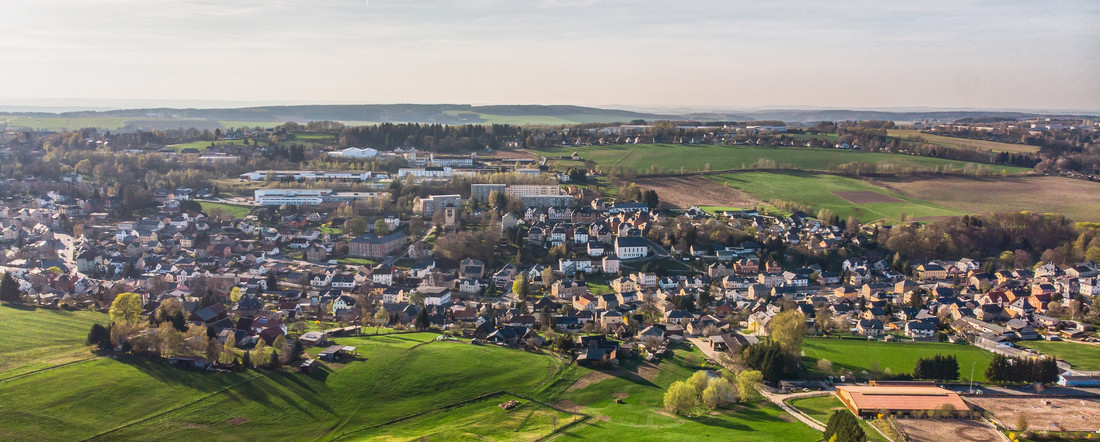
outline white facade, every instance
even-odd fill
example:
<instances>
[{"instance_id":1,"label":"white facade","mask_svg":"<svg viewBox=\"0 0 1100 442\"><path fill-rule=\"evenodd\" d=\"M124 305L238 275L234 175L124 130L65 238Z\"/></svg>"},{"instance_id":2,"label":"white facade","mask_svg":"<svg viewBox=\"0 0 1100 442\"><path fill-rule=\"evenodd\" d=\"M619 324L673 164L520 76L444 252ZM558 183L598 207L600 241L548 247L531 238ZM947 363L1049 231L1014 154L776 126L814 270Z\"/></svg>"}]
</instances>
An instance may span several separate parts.
<instances>
[{"instance_id":1,"label":"white facade","mask_svg":"<svg viewBox=\"0 0 1100 442\"><path fill-rule=\"evenodd\" d=\"M339 151L331 152L329 155L344 158L356 158L356 159L377 157L379 153L376 149L370 148L362 148L350 147Z\"/></svg>"}]
</instances>

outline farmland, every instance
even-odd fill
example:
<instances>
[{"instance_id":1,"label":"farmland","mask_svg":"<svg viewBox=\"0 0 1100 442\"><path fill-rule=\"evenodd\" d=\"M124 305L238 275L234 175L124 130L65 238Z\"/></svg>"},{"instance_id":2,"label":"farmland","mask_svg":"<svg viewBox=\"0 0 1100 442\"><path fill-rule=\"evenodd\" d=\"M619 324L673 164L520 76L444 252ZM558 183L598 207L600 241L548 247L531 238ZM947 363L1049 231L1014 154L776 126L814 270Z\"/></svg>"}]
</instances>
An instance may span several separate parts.
<instances>
[{"instance_id":1,"label":"farmland","mask_svg":"<svg viewBox=\"0 0 1100 442\"><path fill-rule=\"evenodd\" d=\"M126 125L126 122L132 118L120 117L93 117L75 118L53 117L26 117L15 115L5 115L0 117L0 123L5 123L10 126L25 126L37 130L48 130L52 131L71 130L75 130L83 128L92 127L110 130L116 130Z\"/></svg>"},{"instance_id":2,"label":"farmland","mask_svg":"<svg viewBox=\"0 0 1100 442\"><path fill-rule=\"evenodd\" d=\"M718 174L705 176L710 180L765 201L785 201L808 207L813 212L823 209L831 210L843 219L853 216L863 222L881 219L898 220L904 215L911 218L961 215L966 212L898 193L858 179L835 175L793 172L753 172ZM870 192L886 197L896 198L901 201L861 204L857 204L840 196L835 192Z\"/></svg>"},{"instance_id":3,"label":"farmland","mask_svg":"<svg viewBox=\"0 0 1100 442\"><path fill-rule=\"evenodd\" d=\"M1021 346L1034 349L1042 353L1070 363L1075 370L1100 371L1100 346L1096 346L1083 343L1060 341L1031 341L1021 342Z\"/></svg>"},{"instance_id":4,"label":"farmland","mask_svg":"<svg viewBox=\"0 0 1100 442\"><path fill-rule=\"evenodd\" d=\"M761 202L755 198L744 192L724 186L702 176L673 176L675 177L652 178L641 177L630 180L642 188L657 190L662 202L678 208L687 208L695 206L753 207Z\"/></svg>"},{"instance_id":5,"label":"farmland","mask_svg":"<svg viewBox=\"0 0 1100 442\"><path fill-rule=\"evenodd\" d=\"M953 355L958 359L960 379L969 379L973 365L974 381L985 381L985 371L992 359L991 354L976 347L964 345L933 342L892 342L871 342L863 340L849 339L809 338L805 340L804 349L806 365L814 369L818 360L826 359L832 362L834 370L841 374L847 370L854 374L864 371L872 374L876 369L873 364L878 364L878 370L884 373L888 370L892 374L912 373L918 359L923 357L927 358L938 354Z\"/></svg>"},{"instance_id":6,"label":"farmland","mask_svg":"<svg viewBox=\"0 0 1100 442\"><path fill-rule=\"evenodd\" d=\"M1061 213L1076 221L1100 221L1100 183L1054 176L1006 177L988 178L966 177L937 177L876 179L875 183L899 193L907 198L918 198L936 203L955 210L973 213L981 213L995 211L1029 211L1043 213Z\"/></svg>"},{"instance_id":7,"label":"farmland","mask_svg":"<svg viewBox=\"0 0 1100 442\"><path fill-rule=\"evenodd\" d=\"M763 168L773 168L823 171L848 163L876 164L880 169L915 169L928 170L937 168L961 170L965 167L980 167L975 163L890 153L874 153L848 150L790 147L690 145L654 144L592 146L537 150L538 154L551 158L567 155L575 151L583 158L604 166L619 166L633 169L640 174L653 173L671 173ZM1029 169L1012 167L980 165L994 172L1021 173ZM561 166L579 166L579 162L562 160Z\"/></svg>"},{"instance_id":8,"label":"farmland","mask_svg":"<svg viewBox=\"0 0 1100 442\"><path fill-rule=\"evenodd\" d=\"M973 149L984 151L1018 153L1035 153L1039 149L1035 146L1020 144L1016 144L982 140L976 140L923 133L917 130L888 129L888 136L911 141L912 138L918 137L925 143L950 148Z\"/></svg>"},{"instance_id":9,"label":"farmland","mask_svg":"<svg viewBox=\"0 0 1100 442\"><path fill-rule=\"evenodd\" d=\"M0 306L0 328L3 332L4 339L0 340L0 379L6 378L31 371L69 362L91 358L92 354L84 344L86 335L93 323L105 323L109 320L105 314L87 311L70 312L57 310L37 310L30 308L13 308Z\"/></svg>"}]
</instances>

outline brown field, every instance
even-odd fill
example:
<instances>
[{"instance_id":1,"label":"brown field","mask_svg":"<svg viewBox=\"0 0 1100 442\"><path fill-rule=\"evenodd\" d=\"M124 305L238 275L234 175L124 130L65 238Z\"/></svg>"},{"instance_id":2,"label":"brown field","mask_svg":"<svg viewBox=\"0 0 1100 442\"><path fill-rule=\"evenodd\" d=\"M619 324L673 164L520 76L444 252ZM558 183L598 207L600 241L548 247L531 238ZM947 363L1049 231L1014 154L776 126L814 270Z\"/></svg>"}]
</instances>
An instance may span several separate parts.
<instances>
[{"instance_id":1,"label":"brown field","mask_svg":"<svg viewBox=\"0 0 1100 442\"><path fill-rule=\"evenodd\" d=\"M982 151L1004 152L1017 153L1034 153L1038 151L1038 147L1034 146L981 140L976 140L938 135L925 134L917 130L910 130L888 129L888 136L897 137L904 140L913 137L921 137L926 143L951 148L973 148Z\"/></svg>"},{"instance_id":2,"label":"brown field","mask_svg":"<svg viewBox=\"0 0 1100 442\"><path fill-rule=\"evenodd\" d=\"M1000 424L1008 428L1016 429L1017 417L1022 413L1027 416L1029 429L1036 431L1094 431L1100 427L1100 399L1090 398L1038 398L1034 397L1006 398L967 397L966 402L980 407L992 413Z\"/></svg>"},{"instance_id":3,"label":"brown field","mask_svg":"<svg viewBox=\"0 0 1100 442\"><path fill-rule=\"evenodd\" d=\"M911 440L923 442L958 441L987 441L992 442L1002 440L994 428L980 422L969 420L940 420L918 419L900 419L896 422L900 428L910 436Z\"/></svg>"},{"instance_id":4,"label":"brown field","mask_svg":"<svg viewBox=\"0 0 1100 442\"><path fill-rule=\"evenodd\" d=\"M837 196L846 200L854 204L884 203L897 202L903 202L903 200L874 192L868 191L840 191L838 192L832 192Z\"/></svg>"},{"instance_id":5,"label":"brown field","mask_svg":"<svg viewBox=\"0 0 1100 442\"><path fill-rule=\"evenodd\" d=\"M751 207L758 205L760 201L739 190L728 187L699 176L680 176L676 177L636 178L631 180L644 189L651 189L656 191L662 204L678 208L686 208L694 206Z\"/></svg>"},{"instance_id":6,"label":"brown field","mask_svg":"<svg viewBox=\"0 0 1100 442\"><path fill-rule=\"evenodd\" d=\"M1076 221L1100 222L1100 183L1061 177L1041 176L1025 177L1006 177L984 178L960 177L902 178L876 179L874 183L911 197L972 213L1027 211L1043 213L1060 213Z\"/></svg>"}]
</instances>

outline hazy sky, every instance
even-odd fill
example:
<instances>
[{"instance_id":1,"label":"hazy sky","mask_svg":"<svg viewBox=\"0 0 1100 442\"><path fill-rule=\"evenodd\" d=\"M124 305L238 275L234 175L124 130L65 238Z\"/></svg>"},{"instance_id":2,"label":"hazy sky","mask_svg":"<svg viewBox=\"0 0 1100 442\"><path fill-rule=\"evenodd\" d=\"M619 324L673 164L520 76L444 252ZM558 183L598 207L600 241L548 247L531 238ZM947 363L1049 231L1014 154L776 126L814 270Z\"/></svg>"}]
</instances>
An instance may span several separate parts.
<instances>
[{"instance_id":1,"label":"hazy sky","mask_svg":"<svg viewBox=\"0 0 1100 442\"><path fill-rule=\"evenodd\" d=\"M176 105L218 101L228 105L286 103L473 103L615 105L630 107L745 108L764 106L905 107L1100 110L1100 1L1006 0L974 1L794 1L674 0L667 1L531 0L310 0L0 0L0 104L103 104L129 100L147 105Z\"/></svg>"}]
</instances>

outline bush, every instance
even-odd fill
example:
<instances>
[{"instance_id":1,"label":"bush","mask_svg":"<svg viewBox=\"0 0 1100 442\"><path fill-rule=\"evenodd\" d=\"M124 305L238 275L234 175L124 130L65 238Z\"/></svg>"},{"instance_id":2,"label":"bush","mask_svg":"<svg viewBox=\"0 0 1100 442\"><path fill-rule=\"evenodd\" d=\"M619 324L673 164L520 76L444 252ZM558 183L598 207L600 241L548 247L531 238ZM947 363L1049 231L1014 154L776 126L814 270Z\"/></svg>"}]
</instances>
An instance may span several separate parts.
<instances>
[{"instance_id":1,"label":"bush","mask_svg":"<svg viewBox=\"0 0 1100 442\"><path fill-rule=\"evenodd\" d=\"M693 387L682 381L679 381L672 384L669 388L664 397L664 406L671 412L675 414L683 414L698 406L698 402L696 390Z\"/></svg>"}]
</instances>

